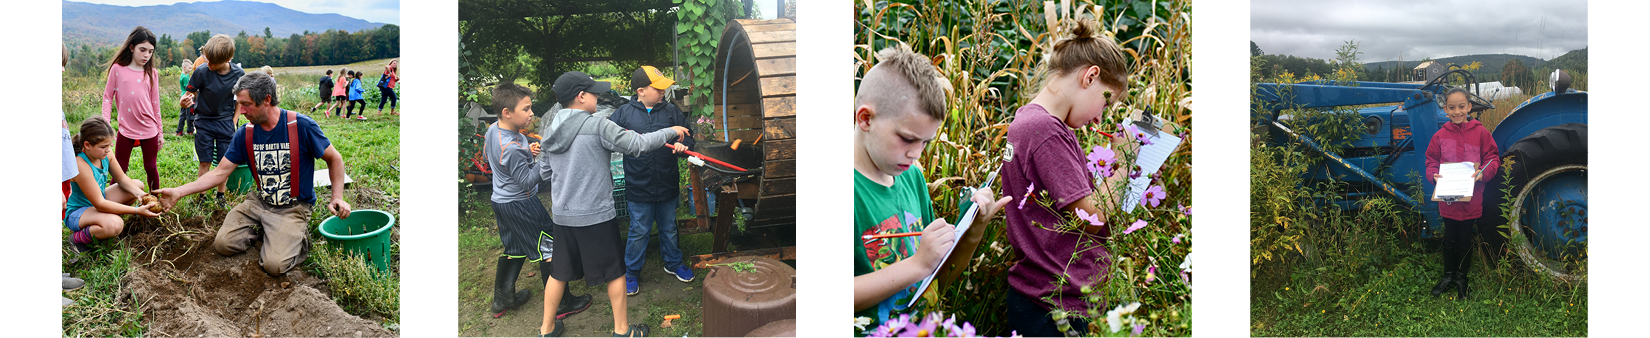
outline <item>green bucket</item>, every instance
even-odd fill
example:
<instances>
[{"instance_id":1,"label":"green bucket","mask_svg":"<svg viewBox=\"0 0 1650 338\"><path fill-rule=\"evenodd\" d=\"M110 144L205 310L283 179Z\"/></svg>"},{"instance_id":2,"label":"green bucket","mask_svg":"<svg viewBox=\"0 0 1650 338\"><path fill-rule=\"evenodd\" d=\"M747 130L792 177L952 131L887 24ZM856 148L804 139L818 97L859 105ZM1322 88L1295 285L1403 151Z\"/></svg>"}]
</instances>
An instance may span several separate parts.
<instances>
[{"instance_id":1,"label":"green bucket","mask_svg":"<svg viewBox=\"0 0 1650 338\"><path fill-rule=\"evenodd\" d=\"M227 180L227 187L229 191L235 194L249 194L255 186L255 181L252 176L250 169L247 165L239 165L230 175Z\"/></svg>"},{"instance_id":2,"label":"green bucket","mask_svg":"<svg viewBox=\"0 0 1650 338\"><path fill-rule=\"evenodd\" d=\"M347 252L353 252L362 256L375 266L380 272L386 272L391 268L390 251L391 241L390 230L394 225L395 217L381 210L352 210L349 218L343 219L333 216L326 219L320 224L320 232L329 242L342 248Z\"/></svg>"}]
</instances>

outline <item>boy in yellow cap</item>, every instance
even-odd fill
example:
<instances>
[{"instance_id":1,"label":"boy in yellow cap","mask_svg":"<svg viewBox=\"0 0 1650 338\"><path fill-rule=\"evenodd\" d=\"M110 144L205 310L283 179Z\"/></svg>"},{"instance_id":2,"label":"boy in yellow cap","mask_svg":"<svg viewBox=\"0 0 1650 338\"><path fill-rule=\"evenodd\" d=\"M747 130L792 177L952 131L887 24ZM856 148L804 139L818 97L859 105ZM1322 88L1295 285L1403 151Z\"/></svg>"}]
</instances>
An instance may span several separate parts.
<instances>
[{"instance_id":1,"label":"boy in yellow cap","mask_svg":"<svg viewBox=\"0 0 1650 338\"><path fill-rule=\"evenodd\" d=\"M655 224L659 228L661 253L665 271L681 282L691 282L695 277L690 268L681 263L683 255L678 246L675 217L679 199L679 181L678 159L687 157L680 151L692 148L696 141L691 135L669 146L649 151L639 156L625 156L624 161L627 210L630 215L629 233L625 245L626 295L636 295L639 291L639 274L644 264L650 233ZM643 134L676 126L688 128L688 121L677 107L663 100L664 92L675 82L652 66L642 66L633 73L630 83L637 93L630 103L621 106L608 118L621 127Z\"/></svg>"}]
</instances>

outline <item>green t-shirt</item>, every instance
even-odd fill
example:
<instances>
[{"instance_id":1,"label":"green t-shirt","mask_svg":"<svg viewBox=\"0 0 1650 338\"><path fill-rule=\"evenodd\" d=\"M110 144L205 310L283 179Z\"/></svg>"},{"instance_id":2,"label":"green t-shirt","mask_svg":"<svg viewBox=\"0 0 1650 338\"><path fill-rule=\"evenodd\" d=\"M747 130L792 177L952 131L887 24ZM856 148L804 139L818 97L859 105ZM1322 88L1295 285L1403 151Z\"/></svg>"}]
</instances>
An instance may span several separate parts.
<instances>
[{"instance_id":1,"label":"green t-shirt","mask_svg":"<svg viewBox=\"0 0 1650 338\"><path fill-rule=\"evenodd\" d=\"M913 168L895 177L893 185L885 187L855 171L854 193L855 245L854 274L858 276L876 271L915 254L919 237L902 237L866 241L862 239L864 235L895 233L920 232L935 218L926 184L926 180L920 168ZM870 317L874 323L866 329L870 329L893 315L903 311L914 296L920 280L874 307L856 313L855 317Z\"/></svg>"}]
</instances>

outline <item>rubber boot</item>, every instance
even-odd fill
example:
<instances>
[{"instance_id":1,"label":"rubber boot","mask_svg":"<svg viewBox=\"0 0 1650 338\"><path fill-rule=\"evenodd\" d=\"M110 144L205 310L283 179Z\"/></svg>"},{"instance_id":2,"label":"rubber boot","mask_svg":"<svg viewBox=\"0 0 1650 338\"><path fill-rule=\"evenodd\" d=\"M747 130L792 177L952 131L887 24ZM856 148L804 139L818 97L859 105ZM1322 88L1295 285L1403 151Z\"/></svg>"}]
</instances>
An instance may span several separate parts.
<instances>
[{"instance_id":1,"label":"rubber boot","mask_svg":"<svg viewBox=\"0 0 1650 338\"><path fill-rule=\"evenodd\" d=\"M1461 263L1456 270L1455 277L1455 281L1457 288L1458 298L1463 300L1468 299L1469 293L1469 287L1468 285L1469 279L1468 275L1470 270L1471 255L1469 250L1469 253L1462 255Z\"/></svg>"},{"instance_id":2,"label":"rubber boot","mask_svg":"<svg viewBox=\"0 0 1650 338\"><path fill-rule=\"evenodd\" d=\"M1445 266L1446 270L1440 280L1431 291L1431 294L1435 297L1439 296L1443 293L1448 291L1454 285L1455 281L1453 277L1455 272L1449 270L1451 270L1448 265Z\"/></svg>"},{"instance_id":3,"label":"rubber boot","mask_svg":"<svg viewBox=\"0 0 1650 338\"><path fill-rule=\"evenodd\" d=\"M532 292L528 290L515 290L514 287L522 266L525 262L525 258L515 258L499 257L495 280L495 288L491 311L494 318L502 317L507 310L518 307L532 299Z\"/></svg>"},{"instance_id":4,"label":"rubber boot","mask_svg":"<svg viewBox=\"0 0 1650 338\"><path fill-rule=\"evenodd\" d=\"M571 290L571 285L566 285L563 289L563 293L556 312L556 318L559 319L584 311L592 304L593 297L589 295L579 296L574 296ZM550 262L539 262L539 269L544 283L547 285L551 278L551 267Z\"/></svg>"}]
</instances>

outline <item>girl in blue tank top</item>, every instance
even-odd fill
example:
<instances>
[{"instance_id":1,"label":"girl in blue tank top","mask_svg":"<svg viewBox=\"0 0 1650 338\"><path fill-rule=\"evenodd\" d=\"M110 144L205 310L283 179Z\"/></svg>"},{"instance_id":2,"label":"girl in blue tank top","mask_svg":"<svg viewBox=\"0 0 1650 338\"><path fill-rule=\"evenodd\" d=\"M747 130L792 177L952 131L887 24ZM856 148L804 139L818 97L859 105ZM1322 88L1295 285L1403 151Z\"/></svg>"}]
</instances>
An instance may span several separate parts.
<instances>
[{"instance_id":1,"label":"girl in blue tank top","mask_svg":"<svg viewBox=\"0 0 1650 338\"><path fill-rule=\"evenodd\" d=\"M109 238L119 235L123 230L124 222L120 215L135 214L150 217L158 217L157 213L148 209L156 204L150 203L135 207L129 205L147 195L144 184L128 177L122 168L107 159L114 144L114 132L107 120L100 117L92 117L80 123L80 132L72 138L79 174L71 180L71 194L67 202L64 226L74 232L71 239L76 249L84 251L94 238Z\"/></svg>"}]
</instances>

